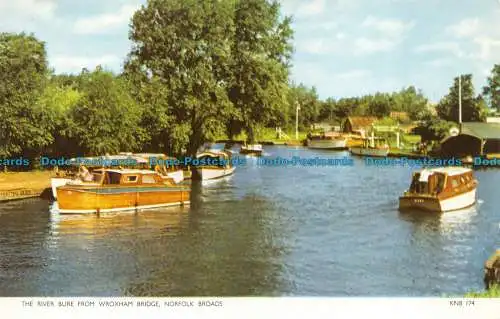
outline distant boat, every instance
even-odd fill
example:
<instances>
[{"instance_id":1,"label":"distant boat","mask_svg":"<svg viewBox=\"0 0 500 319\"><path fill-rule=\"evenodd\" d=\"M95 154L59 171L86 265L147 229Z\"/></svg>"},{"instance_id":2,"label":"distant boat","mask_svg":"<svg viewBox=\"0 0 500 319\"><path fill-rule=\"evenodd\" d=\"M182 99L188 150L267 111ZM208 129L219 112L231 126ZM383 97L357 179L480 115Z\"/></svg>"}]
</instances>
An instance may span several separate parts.
<instances>
[{"instance_id":1,"label":"distant boat","mask_svg":"<svg viewBox=\"0 0 500 319\"><path fill-rule=\"evenodd\" d=\"M137 210L169 206L175 206L189 204L190 189L176 186L165 182L159 174L151 170L129 169L95 169L92 174L92 180L87 182L75 180L57 188L59 212L71 214L98 213L102 213L131 210Z\"/></svg>"},{"instance_id":2,"label":"distant boat","mask_svg":"<svg viewBox=\"0 0 500 319\"><path fill-rule=\"evenodd\" d=\"M476 201L476 192L478 181L474 178L472 169L461 167L445 167L441 168L424 169L414 173L412 179L410 187L399 199L399 207L401 210L408 209L418 209L435 212L444 212L462 209L473 205Z\"/></svg>"},{"instance_id":3,"label":"distant boat","mask_svg":"<svg viewBox=\"0 0 500 319\"><path fill-rule=\"evenodd\" d=\"M247 145L242 145L240 149L240 154L244 154L255 155L259 156L262 155L263 149L262 145L260 144L249 144Z\"/></svg>"},{"instance_id":4,"label":"distant boat","mask_svg":"<svg viewBox=\"0 0 500 319\"><path fill-rule=\"evenodd\" d=\"M385 140L386 139L380 138L372 137L363 139L363 145L358 146L354 146L350 148L350 152L355 155L365 156L380 157L384 157L388 156L390 149L388 145Z\"/></svg>"},{"instance_id":5,"label":"distant boat","mask_svg":"<svg viewBox=\"0 0 500 319\"><path fill-rule=\"evenodd\" d=\"M219 178L233 174L235 170L235 168L232 164L231 160L232 154L230 151L207 151L201 153L197 155L197 159L201 164L194 167L196 174L191 175L191 179L206 180Z\"/></svg>"},{"instance_id":6,"label":"distant boat","mask_svg":"<svg viewBox=\"0 0 500 319\"><path fill-rule=\"evenodd\" d=\"M307 146L312 149L321 149L342 150L347 149L347 138L337 133L327 133L319 135L313 135L307 139Z\"/></svg>"}]
</instances>

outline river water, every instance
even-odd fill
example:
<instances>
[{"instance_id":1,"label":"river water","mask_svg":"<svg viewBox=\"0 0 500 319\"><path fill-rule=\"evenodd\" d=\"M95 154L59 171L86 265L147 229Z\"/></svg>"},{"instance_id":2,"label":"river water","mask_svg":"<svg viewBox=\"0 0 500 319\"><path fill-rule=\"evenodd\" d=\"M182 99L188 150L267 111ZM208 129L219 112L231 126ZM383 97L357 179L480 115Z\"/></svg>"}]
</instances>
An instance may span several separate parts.
<instances>
[{"instance_id":1,"label":"river water","mask_svg":"<svg viewBox=\"0 0 500 319\"><path fill-rule=\"evenodd\" d=\"M398 197L408 186L413 169L405 167L367 167L361 158L354 158L354 166L306 167L258 166L255 158L248 157L246 165L237 167L233 176L203 184L193 183L191 207L166 209L137 213L123 213L106 216L61 216L51 210L52 202L39 199L0 203L0 296L361 296L437 296L462 294L471 290L483 290L483 262L499 245L500 208L499 169L476 171L479 201L474 208L442 215L414 212L401 214L398 210ZM289 158L296 155L305 158L350 156L347 152L315 151L300 147L294 148L271 146L265 148L266 156Z\"/></svg>"}]
</instances>

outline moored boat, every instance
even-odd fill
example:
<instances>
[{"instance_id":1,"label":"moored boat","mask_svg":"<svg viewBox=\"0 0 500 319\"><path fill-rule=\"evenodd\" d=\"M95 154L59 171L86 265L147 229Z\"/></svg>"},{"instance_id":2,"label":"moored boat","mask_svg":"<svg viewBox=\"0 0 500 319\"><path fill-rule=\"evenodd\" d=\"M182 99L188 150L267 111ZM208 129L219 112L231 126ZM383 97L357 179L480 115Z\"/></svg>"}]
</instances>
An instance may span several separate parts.
<instances>
[{"instance_id":1,"label":"moored boat","mask_svg":"<svg viewBox=\"0 0 500 319\"><path fill-rule=\"evenodd\" d=\"M384 157L388 156L390 149L384 138L378 138L372 137L363 139L363 145L358 146L354 146L350 148L350 152L355 155L364 156L380 157Z\"/></svg>"},{"instance_id":2,"label":"moored boat","mask_svg":"<svg viewBox=\"0 0 500 319\"><path fill-rule=\"evenodd\" d=\"M347 138L340 134L330 133L324 133L326 134L316 135L310 136L307 140L307 146L312 149L321 149L342 150L347 149Z\"/></svg>"},{"instance_id":3,"label":"moored boat","mask_svg":"<svg viewBox=\"0 0 500 319\"><path fill-rule=\"evenodd\" d=\"M474 177L471 169L463 167L441 167L443 168L423 169L413 174L412 181L410 187L399 199L399 207L401 210L408 209L417 209L434 212L444 212L462 209L474 205L476 201L476 190L478 182Z\"/></svg>"},{"instance_id":4,"label":"moored boat","mask_svg":"<svg viewBox=\"0 0 500 319\"><path fill-rule=\"evenodd\" d=\"M98 157L82 157L69 159L68 162L69 166L62 171L58 171L58 176L51 179L51 185L52 195L54 199L57 199L57 188L61 186L65 185L69 182L77 180L83 180L91 178L91 171L104 167L123 167L123 166L131 168L147 168L148 162L146 159L128 154L122 153L119 155L109 155Z\"/></svg>"},{"instance_id":5,"label":"moored boat","mask_svg":"<svg viewBox=\"0 0 500 319\"><path fill-rule=\"evenodd\" d=\"M214 179L224 177L233 174L236 168L232 165L231 158L231 153L228 151L211 151L209 152L203 152L197 155L198 165L194 167L196 174L193 174L191 178L193 179L204 180Z\"/></svg>"},{"instance_id":6,"label":"moored boat","mask_svg":"<svg viewBox=\"0 0 500 319\"><path fill-rule=\"evenodd\" d=\"M75 180L57 188L59 213L73 213L77 214L86 213L104 213L108 212L145 209L169 206L175 206L189 204L190 189L183 187L173 186L165 182L161 176L156 172L151 170L131 169L98 169L93 171L91 181L87 181Z\"/></svg>"},{"instance_id":7,"label":"moored boat","mask_svg":"<svg viewBox=\"0 0 500 319\"><path fill-rule=\"evenodd\" d=\"M256 155L258 156L262 155L263 149L262 145L260 144L250 144L246 145L242 145L240 149L240 154Z\"/></svg>"}]
</instances>

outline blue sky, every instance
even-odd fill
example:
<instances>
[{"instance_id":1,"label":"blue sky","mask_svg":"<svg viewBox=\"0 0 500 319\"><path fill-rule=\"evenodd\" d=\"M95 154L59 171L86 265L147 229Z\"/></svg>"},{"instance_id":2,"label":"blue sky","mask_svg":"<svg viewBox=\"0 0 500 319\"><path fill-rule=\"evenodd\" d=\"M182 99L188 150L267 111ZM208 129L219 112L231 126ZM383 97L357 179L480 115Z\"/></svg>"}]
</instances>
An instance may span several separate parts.
<instances>
[{"instance_id":1,"label":"blue sky","mask_svg":"<svg viewBox=\"0 0 500 319\"><path fill-rule=\"evenodd\" d=\"M422 90L431 100L436 101L446 94L454 76L460 73L473 73L477 92L485 83L485 78L495 63L500 63L500 0L281 0L283 12L294 17L295 47L292 75L294 81L316 87L321 98L354 96L381 91L393 91L409 85L414 85ZM78 72L84 67L92 68L99 64L118 72L130 47L128 39L128 24L133 13L146 0L0 0L0 31L17 32L32 32L47 44L49 62L57 73Z\"/></svg>"}]
</instances>

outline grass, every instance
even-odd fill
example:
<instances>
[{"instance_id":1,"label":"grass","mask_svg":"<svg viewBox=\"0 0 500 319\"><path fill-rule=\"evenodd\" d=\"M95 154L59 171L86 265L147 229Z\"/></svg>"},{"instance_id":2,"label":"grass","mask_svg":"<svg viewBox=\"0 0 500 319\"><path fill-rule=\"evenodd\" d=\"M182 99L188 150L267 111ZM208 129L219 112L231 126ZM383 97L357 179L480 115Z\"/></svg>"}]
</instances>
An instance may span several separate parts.
<instances>
[{"instance_id":1,"label":"grass","mask_svg":"<svg viewBox=\"0 0 500 319\"><path fill-rule=\"evenodd\" d=\"M278 139L276 131L274 128L260 128L255 131L255 137L256 141L261 142L272 142L277 144L290 143L299 143L306 138L307 134L306 132L299 132L298 140L295 139L295 132L282 132L289 138ZM247 141L247 135L245 131L235 136L234 136L232 140L239 141ZM226 136L219 136L216 140L225 140L229 138Z\"/></svg>"},{"instance_id":2,"label":"grass","mask_svg":"<svg viewBox=\"0 0 500 319\"><path fill-rule=\"evenodd\" d=\"M465 297L485 298L500 298L500 285L494 285L489 289L484 292L470 292L465 295Z\"/></svg>"}]
</instances>

